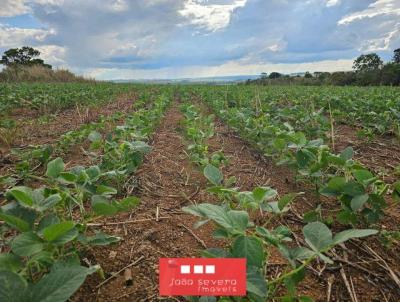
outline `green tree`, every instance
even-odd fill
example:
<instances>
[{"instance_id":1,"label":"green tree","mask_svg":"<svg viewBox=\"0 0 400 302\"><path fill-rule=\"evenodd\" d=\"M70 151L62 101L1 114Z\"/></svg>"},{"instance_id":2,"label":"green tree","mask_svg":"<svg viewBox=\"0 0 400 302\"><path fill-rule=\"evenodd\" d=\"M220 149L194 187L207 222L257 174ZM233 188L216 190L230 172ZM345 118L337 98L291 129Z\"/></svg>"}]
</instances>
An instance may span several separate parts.
<instances>
[{"instance_id":1,"label":"green tree","mask_svg":"<svg viewBox=\"0 0 400 302\"><path fill-rule=\"evenodd\" d=\"M393 62L397 64L400 64L400 48L399 48L395 50L394 49L394 53Z\"/></svg>"},{"instance_id":2,"label":"green tree","mask_svg":"<svg viewBox=\"0 0 400 302\"><path fill-rule=\"evenodd\" d=\"M313 78L312 74L311 73L307 71L304 76L304 78Z\"/></svg>"},{"instance_id":3,"label":"green tree","mask_svg":"<svg viewBox=\"0 0 400 302\"><path fill-rule=\"evenodd\" d=\"M352 85L355 83L356 79L355 73L353 72L335 72L331 74L329 79L329 83L333 85L337 85L341 86Z\"/></svg>"},{"instance_id":4,"label":"green tree","mask_svg":"<svg viewBox=\"0 0 400 302\"><path fill-rule=\"evenodd\" d=\"M47 64L41 59L39 57L41 52L29 46L25 46L20 48L13 48L6 51L4 53L1 60L0 59L0 63L8 67L25 66L42 65L40 66L46 67L51 69L52 67L51 65Z\"/></svg>"},{"instance_id":5,"label":"green tree","mask_svg":"<svg viewBox=\"0 0 400 302\"><path fill-rule=\"evenodd\" d=\"M331 74L328 72L314 72L314 77L318 78L321 81L323 81L330 77Z\"/></svg>"},{"instance_id":6,"label":"green tree","mask_svg":"<svg viewBox=\"0 0 400 302\"><path fill-rule=\"evenodd\" d=\"M359 56L354 62L353 64L353 68L356 72L375 71L383 67L383 62L379 56L375 53L370 53L372 54L363 55Z\"/></svg>"},{"instance_id":7,"label":"green tree","mask_svg":"<svg viewBox=\"0 0 400 302\"><path fill-rule=\"evenodd\" d=\"M381 83L384 85L400 85L400 64L392 63L388 63L382 68L381 75Z\"/></svg>"},{"instance_id":8,"label":"green tree","mask_svg":"<svg viewBox=\"0 0 400 302\"><path fill-rule=\"evenodd\" d=\"M282 77L282 74L281 74L277 72L272 72L269 76L270 79L276 79Z\"/></svg>"}]
</instances>

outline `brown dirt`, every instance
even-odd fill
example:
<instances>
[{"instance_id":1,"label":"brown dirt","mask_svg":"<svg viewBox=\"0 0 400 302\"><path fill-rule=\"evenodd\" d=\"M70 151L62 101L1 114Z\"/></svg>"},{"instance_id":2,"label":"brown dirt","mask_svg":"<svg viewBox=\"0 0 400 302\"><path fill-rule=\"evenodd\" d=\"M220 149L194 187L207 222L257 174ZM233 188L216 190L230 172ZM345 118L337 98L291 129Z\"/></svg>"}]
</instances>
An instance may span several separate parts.
<instances>
[{"instance_id":1,"label":"brown dirt","mask_svg":"<svg viewBox=\"0 0 400 302\"><path fill-rule=\"evenodd\" d=\"M349 301L350 298L340 272L341 265L347 276L353 282L358 301L383 301L385 296L388 301L400 301L400 289L389 275L387 270L381 268L382 261L377 262L377 257L368 250L368 246L389 263L388 264L399 276L400 262L398 255L400 251L400 246L393 246L390 250L385 249L376 237L371 237L363 240L344 244L344 250L338 248L334 251L343 261L337 261L334 266L327 267L320 263L313 264L307 271L307 277L298 287L299 295L309 295L317 301L326 301L328 283L329 279L333 280L332 288L331 301ZM223 124L219 120L217 124L214 142L215 149L223 149L225 155L231 156L231 163L226 171L227 175L236 175L239 180L239 184L242 189L249 190L260 184L266 183L277 190L281 195L291 192L306 192L303 196L298 198L292 209L279 223L289 226L295 233L296 240L303 244L301 229L304 225L301 219L304 213L315 208L317 204L322 203L326 214L334 214L338 209L338 202L324 198L318 202L312 187L306 184L296 184L293 179L293 174L288 169L274 165L271 160L267 159L247 145ZM400 209L398 205L392 207L387 211L387 215L380 225L384 229L398 229L398 224L400 217L399 213ZM268 272L268 276L272 277L283 271L285 261L274 249L268 261L272 264ZM343 227L335 224L333 228L334 232L341 231ZM347 148L346 142L341 142L340 148ZM267 219L258 217L259 222L263 224ZM277 226L278 220L271 224ZM342 262L347 260L353 264Z\"/></svg>"},{"instance_id":2,"label":"brown dirt","mask_svg":"<svg viewBox=\"0 0 400 302\"><path fill-rule=\"evenodd\" d=\"M340 151L349 146L353 147L355 151L355 158L371 170L376 173L380 174L382 179L383 180L388 183L392 183L400 179L400 175L395 175L394 170L395 172L396 167L400 167L400 144L398 139L393 136L376 136L370 142L365 138L359 138L356 133L359 129L343 124L339 124L335 129L336 150Z\"/></svg>"},{"instance_id":3,"label":"brown dirt","mask_svg":"<svg viewBox=\"0 0 400 302\"><path fill-rule=\"evenodd\" d=\"M102 116L108 116L116 112L124 112L129 110L137 96L133 93L129 95L123 95L119 97L113 102L97 107L88 107L68 109L57 114L54 119L42 126L37 120L29 121L29 123L23 122L18 122L19 128L18 136L13 145L13 147L17 147L32 144L50 144L57 140L61 135L69 131L76 130L82 125L91 123L97 121Z\"/></svg>"},{"instance_id":4,"label":"brown dirt","mask_svg":"<svg viewBox=\"0 0 400 302\"><path fill-rule=\"evenodd\" d=\"M194 217L183 214L178 209L189 201L180 196L183 191L193 202L214 202L214 198L204 191L206 184L203 176L194 168L187 158L181 134L177 129L182 116L175 105L168 113L154 137L153 150L147 157L137 176L140 188L141 206L133 213L111 218L104 222L121 221L154 218L157 206L160 210L160 216L169 218L158 222L153 220L135 224L128 224L116 227L111 226L103 227L104 231L117 234L124 239L119 245L105 248L91 250L90 257L95 263L99 263L108 274L117 271L143 256L144 260L134 267L134 281L131 287L125 286L123 274L119 275L97 291L94 287L102 281L96 277L91 276L72 301L157 301L162 300L181 301L177 299L158 297L157 265L159 257L188 257L197 255L202 246L189 232L179 225L183 224L191 229ZM395 247L391 250L385 250L376 238L370 238L361 244L357 241L343 245L344 249L335 249L335 255L340 258L334 266L326 266L317 262L307 269L307 277L299 286L299 294L312 296L316 301L326 301L328 280L332 281L331 301L351 301L340 272L342 266L348 279L353 282L358 301L399 301L400 293L387 269L382 269L382 262L378 262L367 248L368 246L381 256L396 273L400 265L398 257L399 247ZM237 186L244 190L252 190L255 186L266 185L276 188L281 195L291 192L306 191L293 207L294 212L272 222L272 226L286 224L294 231L296 240L301 243L302 214L314 207L318 202L310 187L294 183L292 172L285 168L277 166L249 146L219 120L216 121L216 134L209 142L210 153L221 149L230 161L228 166L224 168L224 176L237 176ZM269 256L268 277L272 278L282 273L286 266L286 262L276 250L271 250ZM223 242L212 239L210 225L192 231L209 247L221 246ZM252 219L260 223L265 222L268 217L253 215ZM338 208L334 204L327 208ZM109 258L115 252L115 258ZM336 231L341 226L334 226ZM332 202L327 199L322 202ZM277 293L284 293L282 289Z\"/></svg>"},{"instance_id":5,"label":"brown dirt","mask_svg":"<svg viewBox=\"0 0 400 302\"><path fill-rule=\"evenodd\" d=\"M91 277L76 295L73 301L153 301L157 300L158 290L158 279L157 275L158 259L162 257L185 257L198 255L202 247L198 240L187 231L182 225L191 228L196 219L181 212L179 208L189 203L188 199L194 202L205 202L213 200L203 189L205 185L205 180L199 172L193 168L184 152L185 147L178 129L182 116L175 104L167 113L162 123L153 138L153 150L146 158L145 162L137 174L137 179L140 189L141 206L132 213L109 218L106 222L154 218L158 206L160 217L169 217L165 219L147 221L136 224L128 224L117 227L102 227L103 231L114 234L123 238L119 245L93 250L91 256L107 273L116 272L143 255L144 259L134 267L133 285L129 287L124 286L124 276L120 275L103 286L98 291L94 288L101 280L96 277ZM220 244L210 239L212 229L207 227L192 231L200 238L210 244ZM108 257L113 252L117 253L113 260Z\"/></svg>"},{"instance_id":6,"label":"brown dirt","mask_svg":"<svg viewBox=\"0 0 400 302\"><path fill-rule=\"evenodd\" d=\"M215 202L214 198L205 191L207 184L203 176L189 161L185 153L186 147L180 129L180 121L183 117L175 103L167 113L152 140L153 148L131 184L139 188L132 194L141 197L141 205L131 213L127 213L99 221L101 223L118 223L133 220L150 219L142 222L96 227L107 233L122 237L122 241L117 245L92 249L85 255L87 260L94 264L100 264L108 277L143 256L142 261L132 267L133 277L133 286L124 285L123 272L97 290L96 286L103 280L98 276L91 276L70 301L185 301L177 299L158 297L158 259L162 257L185 257L198 256L202 245L183 225L190 229L209 247L223 246L224 242L214 240L211 235L213 229L210 224L195 230L191 227L197 219L181 212L180 208L193 202ZM341 248L335 249L336 255L342 259L331 266L325 266L321 263L315 262L307 271L307 278L299 285L299 294L312 296L316 301L326 301L328 281L333 279L331 301L351 301L340 272L342 266L349 281L353 282L358 301L400 301L400 292L382 261L377 261L375 256L368 250L367 245L384 259L395 274L399 275L400 263L399 255L400 249L397 245L389 250L384 249L375 236L366 240L347 243ZM224 169L224 175L237 177L237 186L244 190L251 190L256 186L270 186L278 190L280 195L291 192L305 191L293 207L293 211L283 217L272 221L272 226L287 224L295 233L296 240L301 241L302 215L316 205L318 201L309 186L294 183L292 172L284 167L277 167L272 161L253 149L220 121L216 120L216 135L209 142L210 152L222 150L231 162ZM267 278L272 278L282 273L286 266L286 261L274 250L270 250ZM398 224L400 215L387 218L382 222L390 228ZM337 205L324 198L324 206L333 211L337 210ZM346 137L342 140L338 135L338 151L347 147ZM269 218L253 215L252 219L258 223L263 223ZM161 217L167 217L156 222L155 218L157 206ZM391 212L399 212L398 207L393 207ZM73 158L79 159L79 149ZM356 140L349 135L350 141ZM338 231L340 225L333 228ZM354 144L358 153L358 145Z\"/></svg>"},{"instance_id":7,"label":"brown dirt","mask_svg":"<svg viewBox=\"0 0 400 302\"><path fill-rule=\"evenodd\" d=\"M98 299L97 301L158 301L157 271L158 257L187 257L199 255L199 251L202 247L196 239L179 225L183 224L190 228L197 219L179 212L181 206L188 202L186 198L169 196L179 196L182 191L194 202L215 202L214 198L205 191L206 185L205 177L188 161L181 135L177 128L182 117L175 105L167 114L162 124L155 134L153 142L153 151L147 156L144 164L137 175L142 192L142 206L136 210L134 216L121 215L108 221L121 221L154 217L157 205L160 209L160 215L172 217L166 220L146 222L139 225L126 225L127 233L122 229L108 229L113 233L117 232L118 236L124 237L124 241L117 247L109 247L100 251L94 251L93 258L108 272L117 271L141 256L145 256L145 261L135 270L138 274L133 287L129 288L124 287L122 274L103 288L99 294L88 294L100 280L89 281L86 289L77 295L78 300ZM227 176L237 176L237 185L244 190L249 190L258 185L269 185L283 189L287 180L287 170L274 168L270 162L264 160L241 140L237 138L222 124L217 124L217 135L209 141L210 151L217 151L221 148L230 159L230 163L223 173ZM192 231L210 247L218 247L224 242L212 240L210 225ZM122 256L117 263L111 263L107 256L113 251ZM125 293L132 293L127 297L121 297ZM273 174L282 176L271 179Z\"/></svg>"},{"instance_id":8,"label":"brown dirt","mask_svg":"<svg viewBox=\"0 0 400 302\"><path fill-rule=\"evenodd\" d=\"M81 110L80 117L75 108L73 109L64 111L57 116L57 119L45 125L41 125L37 122L28 124L21 126L17 140L14 144L14 147L21 147L29 145L56 144L61 135L69 131L75 130L85 124L88 124L97 120L102 116L108 116L118 112L129 112L133 109L132 105L137 97L135 93L128 95L122 95L114 102L98 108L90 107ZM82 146L86 151L89 143L85 142L71 146L67 153L62 155L64 161L70 165L74 164L76 165L89 162L91 159L83 154ZM2 154L2 150L0 147L0 175L6 175L12 173L17 160L13 154L11 154L9 149L4 149ZM99 132L107 133L114 129L115 125L120 124L124 119L106 123L104 131L99 129ZM43 172L41 167L37 172Z\"/></svg>"}]
</instances>

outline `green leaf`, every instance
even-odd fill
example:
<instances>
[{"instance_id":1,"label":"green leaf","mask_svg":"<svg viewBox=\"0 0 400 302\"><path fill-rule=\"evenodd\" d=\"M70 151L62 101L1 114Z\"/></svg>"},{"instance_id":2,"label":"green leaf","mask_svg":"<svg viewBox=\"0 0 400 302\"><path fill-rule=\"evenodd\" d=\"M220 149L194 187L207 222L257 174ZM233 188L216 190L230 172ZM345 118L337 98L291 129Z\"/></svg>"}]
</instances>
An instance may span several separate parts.
<instances>
[{"instance_id":1,"label":"green leaf","mask_svg":"<svg viewBox=\"0 0 400 302\"><path fill-rule=\"evenodd\" d=\"M216 167L210 164L208 164L204 169L204 175L213 185L217 186L221 184L223 180L223 175L220 170Z\"/></svg>"},{"instance_id":2,"label":"green leaf","mask_svg":"<svg viewBox=\"0 0 400 302\"><path fill-rule=\"evenodd\" d=\"M256 229L257 234L263 237L267 243L271 244L277 247L279 246L280 242L280 238L275 235L268 230L263 227L261 227L257 226Z\"/></svg>"},{"instance_id":3,"label":"green leaf","mask_svg":"<svg viewBox=\"0 0 400 302\"><path fill-rule=\"evenodd\" d=\"M260 204L266 200L268 200L274 198L277 194L276 190L274 190L269 187L255 187L257 188L253 189L252 194L256 202Z\"/></svg>"},{"instance_id":4,"label":"green leaf","mask_svg":"<svg viewBox=\"0 0 400 302\"><path fill-rule=\"evenodd\" d=\"M97 142L102 140L102 136L99 132L95 131L93 131L89 134L88 139L92 142Z\"/></svg>"},{"instance_id":5,"label":"green leaf","mask_svg":"<svg viewBox=\"0 0 400 302\"><path fill-rule=\"evenodd\" d=\"M228 239L230 235L225 229L221 228L218 228L214 230L212 234L213 238L218 239Z\"/></svg>"},{"instance_id":6,"label":"green leaf","mask_svg":"<svg viewBox=\"0 0 400 302\"><path fill-rule=\"evenodd\" d=\"M287 205L288 205L296 198L297 194L291 193L284 195L278 202L278 207L280 211L281 211L287 207Z\"/></svg>"},{"instance_id":7,"label":"green leaf","mask_svg":"<svg viewBox=\"0 0 400 302\"><path fill-rule=\"evenodd\" d=\"M400 181L399 181L393 184L393 191L392 196L394 200L394 201L399 202L400 200Z\"/></svg>"},{"instance_id":8,"label":"green leaf","mask_svg":"<svg viewBox=\"0 0 400 302\"><path fill-rule=\"evenodd\" d=\"M279 207L278 202L270 202L266 204L263 204L261 208L266 211L276 214L281 214L286 212L289 211L289 207L285 207L281 210Z\"/></svg>"},{"instance_id":9,"label":"green leaf","mask_svg":"<svg viewBox=\"0 0 400 302\"><path fill-rule=\"evenodd\" d=\"M38 210L42 212L51 208L58 204L62 199L60 194L54 194L52 195L51 195L42 201L37 203L35 207Z\"/></svg>"},{"instance_id":10,"label":"green leaf","mask_svg":"<svg viewBox=\"0 0 400 302\"><path fill-rule=\"evenodd\" d=\"M305 213L304 213L303 217L303 221L306 223L314 222L320 220L320 213L319 209L315 209L317 210L312 210Z\"/></svg>"},{"instance_id":11,"label":"green leaf","mask_svg":"<svg viewBox=\"0 0 400 302\"><path fill-rule=\"evenodd\" d=\"M262 241L256 237L252 236L247 236L241 235L236 238L232 245L232 254L237 258L247 258L247 266L252 266L261 268L265 259L265 254Z\"/></svg>"},{"instance_id":12,"label":"green leaf","mask_svg":"<svg viewBox=\"0 0 400 302\"><path fill-rule=\"evenodd\" d=\"M207 218L212 220L220 226L231 232L239 233L243 233L246 229L248 225L249 221L249 216L247 212L243 211L236 211L230 210L228 211L222 207L216 205L203 203L195 206L184 207L182 210L193 215Z\"/></svg>"},{"instance_id":13,"label":"green leaf","mask_svg":"<svg viewBox=\"0 0 400 302\"><path fill-rule=\"evenodd\" d=\"M369 195L368 194L364 194L362 195L358 195L354 197L353 198L351 201L351 206L352 210L356 212L356 211L360 210L363 206L368 200L369 199Z\"/></svg>"},{"instance_id":14,"label":"green leaf","mask_svg":"<svg viewBox=\"0 0 400 302\"><path fill-rule=\"evenodd\" d=\"M301 149L296 152L296 159L297 163L300 168L304 168L313 160L315 160L315 155L311 152L306 149Z\"/></svg>"},{"instance_id":15,"label":"green leaf","mask_svg":"<svg viewBox=\"0 0 400 302\"><path fill-rule=\"evenodd\" d=\"M399 181L393 184L393 192L392 194L393 198L396 202L400 201L400 181Z\"/></svg>"},{"instance_id":16,"label":"green leaf","mask_svg":"<svg viewBox=\"0 0 400 302\"><path fill-rule=\"evenodd\" d=\"M354 177L357 179L358 182L362 182L362 183L375 177L373 175L370 171L363 169L353 170Z\"/></svg>"},{"instance_id":17,"label":"green leaf","mask_svg":"<svg viewBox=\"0 0 400 302\"><path fill-rule=\"evenodd\" d=\"M360 238L376 234L379 232L377 230L369 229L349 229L351 230L346 230L336 234L333 239L334 243L337 244L341 243L353 238Z\"/></svg>"},{"instance_id":18,"label":"green leaf","mask_svg":"<svg viewBox=\"0 0 400 302\"><path fill-rule=\"evenodd\" d=\"M134 208L138 205L140 204L140 199L136 197L132 196L130 197L125 198L118 202L114 202L113 204L120 212L125 211L129 211Z\"/></svg>"},{"instance_id":19,"label":"green leaf","mask_svg":"<svg viewBox=\"0 0 400 302\"><path fill-rule=\"evenodd\" d=\"M25 221L18 217L11 215L5 214L0 212L0 219L4 220L7 224L21 232L26 232L30 230L31 228L29 223Z\"/></svg>"},{"instance_id":20,"label":"green leaf","mask_svg":"<svg viewBox=\"0 0 400 302\"><path fill-rule=\"evenodd\" d=\"M43 229L43 236L45 240L50 241L54 241L58 239L67 233L75 227L75 223L71 221L65 221L63 222L51 225Z\"/></svg>"},{"instance_id":21,"label":"green leaf","mask_svg":"<svg viewBox=\"0 0 400 302\"><path fill-rule=\"evenodd\" d=\"M34 202L33 193L31 189L27 187L22 186L18 186L13 188L8 191L8 194L11 194L22 206L26 206L30 207L32 206Z\"/></svg>"},{"instance_id":22,"label":"green leaf","mask_svg":"<svg viewBox=\"0 0 400 302\"><path fill-rule=\"evenodd\" d=\"M313 302L316 301L312 298L308 296L302 296L298 298L299 302Z\"/></svg>"},{"instance_id":23,"label":"green leaf","mask_svg":"<svg viewBox=\"0 0 400 302\"><path fill-rule=\"evenodd\" d=\"M254 294L259 297L265 298L267 295L268 291L267 287L267 283L263 275L264 274L261 274L259 270L253 267L249 267L247 270L247 278L246 276L247 282L247 291Z\"/></svg>"},{"instance_id":24,"label":"green leaf","mask_svg":"<svg viewBox=\"0 0 400 302\"><path fill-rule=\"evenodd\" d=\"M137 151L141 153L145 154L151 151L151 147L146 143L142 141L133 141L128 143L131 150Z\"/></svg>"},{"instance_id":25,"label":"green leaf","mask_svg":"<svg viewBox=\"0 0 400 302\"><path fill-rule=\"evenodd\" d=\"M357 224L357 220L358 221L356 213L353 212L347 209L343 209L337 214L337 218L340 223L343 224L350 224L354 225Z\"/></svg>"},{"instance_id":26,"label":"green leaf","mask_svg":"<svg viewBox=\"0 0 400 302\"><path fill-rule=\"evenodd\" d=\"M193 228L196 229L197 229L204 225L210 221L211 220L207 219L202 221L197 221L197 222L193 224Z\"/></svg>"},{"instance_id":27,"label":"green leaf","mask_svg":"<svg viewBox=\"0 0 400 302\"><path fill-rule=\"evenodd\" d=\"M60 173L64 171L64 163L62 159L60 158L56 158L48 163L47 167L46 176L50 177L51 178L57 178L60 174Z\"/></svg>"},{"instance_id":28,"label":"green leaf","mask_svg":"<svg viewBox=\"0 0 400 302\"><path fill-rule=\"evenodd\" d=\"M212 296L203 296L199 298L198 302L217 302L217 298Z\"/></svg>"},{"instance_id":29,"label":"green leaf","mask_svg":"<svg viewBox=\"0 0 400 302\"><path fill-rule=\"evenodd\" d=\"M38 234L41 235L42 235L44 229L54 224L58 224L60 221L57 215L53 213L49 213L51 214L48 214L41 219L38 226Z\"/></svg>"},{"instance_id":30,"label":"green leaf","mask_svg":"<svg viewBox=\"0 0 400 302\"><path fill-rule=\"evenodd\" d=\"M80 242L93 246L106 246L120 241L121 239L120 237L112 236L109 235L102 232L95 232L97 233L93 236L89 237L80 237L79 240Z\"/></svg>"},{"instance_id":31,"label":"green leaf","mask_svg":"<svg viewBox=\"0 0 400 302\"><path fill-rule=\"evenodd\" d=\"M61 172L58 178L63 182L67 184L71 184L75 183L78 179L78 176L75 174L67 172Z\"/></svg>"},{"instance_id":32,"label":"green leaf","mask_svg":"<svg viewBox=\"0 0 400 302\"><path fill-rule=\"evenodd\" d=\"M32 232L27 232L19 235L12 240L11 244L11 248L14 253L20 256L31 256L39 252L43 249L43 243L42 239Z\"/></svg>"},{"instance_id":33,"label":"green leaf","mask_svg":"<svg viewBox=\"0 0 400 302\"><path fill-rule=\"evenodd\" d=\"M303 229L303 233L306 241L314 251L320 251L327 247L333 243L332 234L332 233L328 227L324 224L320 222L314 222L307 224Z\"/></svg>"},{"instance_id":34,"label":"green leaf","mask_svg":"<svg viewBox=\"0 0 400 302\"><path fill-rule=\"evenodd\" d=\"M101 195L107 196L112 195L114 195L118 193L118 192L115 188L103 185L98 185L96 189L96 194Z\"/></svg>"},{"instance_id":35,"label":"green leaf","mask_svg":"<svg viewBox=\"0 0 400 302\"><path fill-rule=\"evenodd\" d=\"M291 255L293 258L294 259L302 261L310 258L314 256L315 254L315 252L310 250L310 249L303 247L299 247L291 250Z\"/></svg>"},{"instance_id":36,"label":"green leaf","mask_svg":"<svg viewBox=\"0 0 400 302\"><path fill-rule=\"evenodd\" d=\"M227 251L223 249L219 248L208 248L210 249L203 250L202 249L201 254L203 257L210 258L228 258L233 256Z\"/></svg>"},{"instance_id":37,"label":"green leaf","mask_svg":"<svg viewBox=\"0 0 400 302\"><path fill-rule=\"evenodd\" d=\"M28 297L26 297L27 289L27 284L25 280L20 276L14 272L6 271L0 271L0 301L9 302L21 302L30 301ZM40 301L35 301L38 302Z\"/></svg>"},{"instance_id":38,"label":"green leaf","mask_svg":"<svg viewBox=\"0 0 400 302\"><path fill-rule=\"evenodd\" d=\"M20 258L17 256L13 254L9 253L2 253L4 254L0 254L0 271L6 270L7 271L18 272L23 266L23 264Z\"/></svg>"},{"instance_id":39,"label":"green leaf","mask_svg":"<svg viewBox=\"0 0 400 302\"><path fill-rule=\"evenodd\" d=\"M241 211L231 210L227 212L227 216L231 224L232 228L241 232L244 232L248 226L249 224L249 217L247 212L243 211Z\"/></svg>"},{"instance_id":40,"label":"green leaf","mask_svg":"<svg viewBox=\"0 0 400 302\"><path fill-rule=\"evenodd\" d=\"M37 302L66 302L83 283L88 275L92 274L98 268L86 268L86 267L56 263L52 268L50 273L46 275L38 282L30 287L31 295L31 299L28 301Z\"/></svg>"},{"instance_id":41,"label":"green leaf","mask_svg":"<svg viewBox=\"0 0 400 302\"><path fill-rule=\"evenodd\" d=\"M52 265L54 262L53 254L47 251L42 251L32 256L30 260L31 263L36 262L48 267Z\"/></svg>"},{"instance_id":42,"label":"green leaf","mask_svg":"<svg viewBox=\"0 0 400 302\"><path fill-rule=\"evenodd\" d=\"M118 209L105 198L103 196L97 195L93 195L91 201L91 205L94 212L98 215L110 216L115 215L118 211Z\"/></svg>"},{"instance_id":43,"label":"green leaf","mask_svg":"<svg viewBox=\"0 0 400 302\"><path fill-rule=\"evenodd\" d=\"M343 193L347 195L354 196L366 194L365 193L364 187L360 184L354 181L349 181L343 188Z\"/></svg>"},{"instance_id":44,"label":"green leaf","mask_svg":"<svg viewBox=\"0 0 400 302\"><path fill-rule=\"evenodd\" d=\"M100 176L101 175L101 171L99 167L97 166L92 166L87 169L86 168L86 172L90 179L93 180Z\"/></svg>"},{"instance_id":45,"label":"green leaf","mask_svg":"<svg viewBox=\"0 0 400 302\"><path fill-rule=\"evenodd\" d=\"M352 147L348 147L342 151L340 155L340 157L344 160L349 160L353 157L354 151Z\"/></svg>"},{"instance_id":46,"label":"green leaf","mask_svg":"<svg viewBox=\"0 0 400 302\"><path fill-rule=\"evenodd\" d=\"M287 289L287 291L289 295L285 297L283 297L282 302L299 302L296 300L298 299L294 300L293 299L296 294L296 288L299 283L305 278L305 270L306 269L302 268L300 270L295 272L291 275L285 278L284 279L284 283Z\"/></svg>"},{"instance_id":47,"label":"green leaf","mask_svg":"<svg viewBox=\"0 0 400 302\"><path fill-rule=\"evenodd\" d=\"M343 177L334 177L330 179L328 183L328 187L333 190L339 192L341 192L346 184L346 179Z\"/></svg>"}]
</instances>

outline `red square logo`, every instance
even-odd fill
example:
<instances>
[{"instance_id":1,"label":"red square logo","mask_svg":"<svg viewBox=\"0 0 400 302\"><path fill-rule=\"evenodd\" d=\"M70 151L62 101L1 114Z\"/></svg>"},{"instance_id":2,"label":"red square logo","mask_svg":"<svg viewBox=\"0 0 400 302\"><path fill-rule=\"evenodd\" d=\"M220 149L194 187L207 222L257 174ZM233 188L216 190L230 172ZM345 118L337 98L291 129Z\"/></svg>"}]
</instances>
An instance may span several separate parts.
<instances>
[{"instance_id":1,"label":"red square logo","mask_svg":"<svg viewBox=\"0 0 400 302\"><path fill-rule=\"evenodd\" d=\"M159 287L161 296L246 296L246 258L161 258L159 261Z\"/></svg>"}]
</instances>

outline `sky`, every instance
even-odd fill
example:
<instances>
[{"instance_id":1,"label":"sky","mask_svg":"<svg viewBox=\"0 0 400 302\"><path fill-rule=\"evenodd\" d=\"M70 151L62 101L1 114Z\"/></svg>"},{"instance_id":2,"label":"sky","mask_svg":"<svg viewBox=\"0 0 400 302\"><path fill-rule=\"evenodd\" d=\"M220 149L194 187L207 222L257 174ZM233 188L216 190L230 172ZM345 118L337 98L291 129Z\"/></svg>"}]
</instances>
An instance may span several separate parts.
<instances>
[{"instance_id":1,"label":"sky","mask_svg":"<svg viewBox=\"0 0 400 302\"><path fill-rule=\"evenodd\" d=\"M102 80L121 79L163 79L195 77L209 77L239 75L255 75L264 72L278 72L285 73L351 70L353 60L362 53L376 52L386 61L390 60L394 49L400 48L400 0L100 0L0 0L0 52L11 48L27 45L40 49L43 60L59 68L67 68L76 73Z\"/></svg>"}]
</instances>

